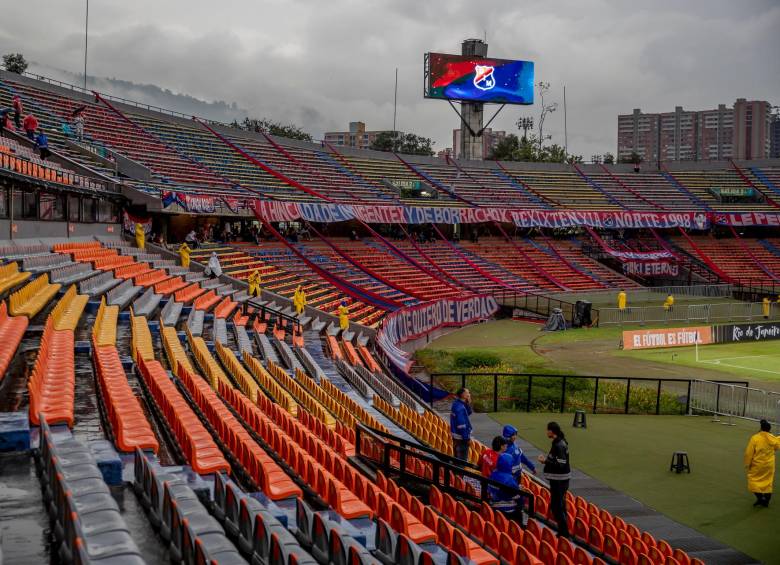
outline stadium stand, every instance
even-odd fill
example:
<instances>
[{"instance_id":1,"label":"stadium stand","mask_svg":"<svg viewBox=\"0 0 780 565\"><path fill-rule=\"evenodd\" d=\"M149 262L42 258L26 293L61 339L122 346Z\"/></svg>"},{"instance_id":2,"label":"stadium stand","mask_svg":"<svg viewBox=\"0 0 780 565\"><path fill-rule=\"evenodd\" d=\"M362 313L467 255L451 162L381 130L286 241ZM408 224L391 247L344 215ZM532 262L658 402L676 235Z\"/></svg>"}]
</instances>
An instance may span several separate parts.
<instances>
[{"instance_id":1,"label":"stadium stand","mask_svg":"<svg viewBox=\"0 0 780 565\"><path fill-rule=\"evenodd\" d=\"M95 432L110 439L120 465L132 460L136 493L175 561L205 563L364 564L550 564L653 563L696 565L700 562L579 496L566 497L573 540L557 538L544 484L524 474L522 486L536 503L525 527L475 502L476 486L458 476L447 486L430 463L408 463L418 481L408 485L355 457L371 449L357 440L362 425L446 462L453 453L448 424L391 373L369 337L388 312L440 299L516 293L550 294L640 287L585 250L593 242L576 230L515 230L510 237L501 225L484 223L473 242L445 236L438 225L393 229L387 238L361 222L351 224L361 236L330 235L302 222L310 233L299 240L269 230L273 238L256 242L206 243L192 250L193 272L152 250L138 250L119 240L38 240L0 245L0 293L8 297L0 305L0 380L21 379L13 363L23 339L35 334L35 358L27 384L29 423L40 428L42 480L64 557L75 562L140 562L140 553L105 485L105 467L82 441L76 395L94 393L102 421ZM71 190L105 191L107 178L123 183L132 202L160 205L165 191L226 199L256 197L292 202L536 210L742 213L776 211L780 169L770 166L687 167L631 173L624 167L478 163L357 151L288 140L157 112L3 73L0 77L0 104L17 92L38 115L63 161L42 162L24 141L11 137L0 142L0 173ZM721 281L772 286L780 282L780 241L767 231L746 235L724 227L719 236L692 234L606 238L618 249L640 251L668 246L708 267ZM106 164L105 155L130 159L150 172L151 178L124 178ZM89 135L79 150L66 126L74 110L84 106ZM95 388L77 387L77 355L90 359ZM199 272L215 252L226 275L214 281ZM298 286L306 292L308 310L297 318L288 304ZM250 299L241 285L257 270L264 295ZM343 302L354 325L344 331L335 324ZM473 441L468 461L475 464L486 447ZM238 208L229 217L247 217L247 208Z\"/></svg>"}]
</instances>

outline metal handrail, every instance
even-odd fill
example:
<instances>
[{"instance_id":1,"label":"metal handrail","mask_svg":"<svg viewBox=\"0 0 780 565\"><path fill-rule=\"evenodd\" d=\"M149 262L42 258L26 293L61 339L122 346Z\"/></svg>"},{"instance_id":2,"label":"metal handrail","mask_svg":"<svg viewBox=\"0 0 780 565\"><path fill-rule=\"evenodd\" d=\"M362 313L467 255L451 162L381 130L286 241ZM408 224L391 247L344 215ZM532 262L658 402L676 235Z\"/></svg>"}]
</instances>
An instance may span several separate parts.
<instances>
[{"instance_id":1,"label":"metal handrail","mask_svg":"<svg viewBox=\"0 0 780 565\"><path fill-rule=\"evenodd\" d=\"M189 120L193 117L192 115L150 104L146 104L113 95L100 92L100 96L110 100L157 112ZM51 84L57 86L80 92L91 96L93 93L93 89L85 89L84 87L42 75L25 71L23 76ZM222 125L228 125L221 122L217 122L213 120L208 120L212 123L216 123Z\"/></svg>"},{"instance_id":2,"label":"metal handrail","mask_svg":"<svg viewBox=\"0 0 780 565\"><path fill-rule=\"evenodd\" d=\"M69 187L97 191L107 191L107 185L90 177L62 169L53 168L33 161L25 157L6 153L0 153L0 168L28 177ZM33 172L36 167L49 172L55 177L54 180L33 176ZM21 170L17 171L11 164L13 160L22 162ZM66 178L70 183L64 182ZM78 180L79 184L73 182Z\"/></svg>"},{"instance_id":3,"label":"metal handrail","mask_svg":"<svg viewBox=\"0 0 780 565\"><path fill-rule=\"evenodd\" d=\"M406 443L400 438L369 427L357 422L355 429L356 434L355 447L357 457L376 463L386 473L400 473L403 478L409 478L435 486L441 490L476 502L489 501L488 487L493 487L528 500L527 512L529 516L535 515L535 495L529 490L508 486L485 477L469 463L449 457L444 454L417 444ZM406 461L412 457L432 466L432 478L425 477L410 473L406 467ZM382 460L378 461L363 451L363 436L374 436L382 445ZM480 492L478 496L454 487L453 480L456 476L472 483L480 483ZM398 453L398 466L393 465L391 461L391 453ZM449 463L446 459L454 460L458 463ZM420 451L431 453L436 455L428 455ZM414 445L413 449L404 445Z\"/></svg>"}]
</instances>

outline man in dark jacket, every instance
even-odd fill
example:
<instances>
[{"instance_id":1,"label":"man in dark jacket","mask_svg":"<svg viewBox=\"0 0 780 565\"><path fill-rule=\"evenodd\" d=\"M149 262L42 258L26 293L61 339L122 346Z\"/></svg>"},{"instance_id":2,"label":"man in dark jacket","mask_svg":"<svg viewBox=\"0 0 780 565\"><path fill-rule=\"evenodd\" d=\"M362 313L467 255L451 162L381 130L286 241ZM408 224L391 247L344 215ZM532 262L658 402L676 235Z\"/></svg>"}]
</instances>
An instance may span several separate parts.
<instances>
[{"instance_id":1,"label":"man in dark jacket","mask_svg":"<svg viewBox=\"0 0 780 565\"><path fill-rule=\"evenodd\" d=\"M450 423L451 435L453 443L454 457L467 461L469 452L470 436L472 429L469 417L472 412L470 391L466 388L462 388L457 391L455 400L452 405L450 419Z\"/></svg>"},{"instance_id":2,"label":"man in dark jacket","mask_svg":"<svg viewBox=\"0 0 780 565\"><path fill-rule=\"evenodd\" d=\"M568 446L563 432L557 422L550 422L547 426L547 437L553 440L549 453L539 455L538 461L544 464L544 475L550 484L550 508L558 526L558 536L569 537L566 509L566 494L568 490L571 473Z\"/></svg>"}]
</instances>

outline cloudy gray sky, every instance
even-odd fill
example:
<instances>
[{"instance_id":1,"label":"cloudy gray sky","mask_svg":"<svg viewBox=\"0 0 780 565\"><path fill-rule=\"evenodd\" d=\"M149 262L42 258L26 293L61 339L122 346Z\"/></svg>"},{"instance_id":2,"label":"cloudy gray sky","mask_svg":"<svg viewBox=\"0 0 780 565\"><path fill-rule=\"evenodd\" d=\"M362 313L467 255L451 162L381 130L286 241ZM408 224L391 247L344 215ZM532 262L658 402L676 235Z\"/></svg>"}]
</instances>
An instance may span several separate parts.
<instances>
[{"instance_id":1,"label":"cloudy gray sky","mask_svg":"<svg viewBox=\"0 0 780 565\"><path fill-rule=\"evenodd\" d=\"M209 100L233 102L257 116L298 123L319 139L325 130L344 129L350 120L363 120L371 130L392 127L394 68L399 68L398 128L432 137L438 149L451 145L451 131L459 121L446 102L422 99L422 64L424 51L459 52L462 39L487 35L490 56L535 60L537 79L551 83L551 99L562 103L562 86L567 89L569 150L585 156L616 150L616 115L639 107L647 111L673 110L675 104L694 109L732 103L738 96L780 104L780 0L538 0L222 0L216 3L199 0L91 0L90 11L89 73L149 84ZM0 51L22 51L40 70L82 72L85 0L25 0L4 4L0 25ZM536 107L507 106L494 123L498 129L511 129L518 116L538 114ZM563 111L558 111L547 121L554 141L563 143Z\"/></svg>"}]
</instances>

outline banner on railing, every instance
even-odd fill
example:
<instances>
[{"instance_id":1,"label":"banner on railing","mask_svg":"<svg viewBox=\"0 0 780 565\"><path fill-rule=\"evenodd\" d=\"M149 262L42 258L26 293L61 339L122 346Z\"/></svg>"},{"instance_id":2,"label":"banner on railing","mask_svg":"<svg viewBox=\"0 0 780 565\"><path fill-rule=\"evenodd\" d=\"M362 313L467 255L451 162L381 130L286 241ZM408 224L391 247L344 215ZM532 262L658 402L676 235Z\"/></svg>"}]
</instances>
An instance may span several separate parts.
<instances>
[{"instance_id":1,"label":"banner on railing","mask_svg":"<svg viewBox=\"0 0 780 565\"><path fill-rule=\"evenodd\" d=\"M714 327L714 342L719 343L742 342L772 340L780 339L780 323L776 322L758 322L760 323L736 324L729 324Z\"/></svg>"},{"instance_id":2,"label":"banner on railing","mask_svg":"<svg viewBox=\"0 0 780 565\"><path fill-rule=\"evenodd\" d=\"M135 224L142 224L144 232L147 236L151 233L152 227L152 218L142 218L131 214L124 210L123 211L122 218L123 230L124 232L134 234L135 232Z\"/></svg>"},{"instance_id":3,"label":"banner on railing","mask_svg":"<svg viewBox=\"0 0 780 565\"><path fill-rule=\"evenodd\" d=\"M761 212L741 212L739 213L716 213L712 215L712 222L721 225L727 225L739 227L742 226L772 226L776 227L780 226L780 213L774 212L767 213Z\"/></svg>"},{"instance_id":4,"label":"banner on railing","mask_svg":"<svg viewBox=\"0 0 780 565\"><path fill-rule=\"evenodd\" d=\"M526 210L512 212L516 226L526 228L536 227L559 228L585 226L593 228L616 229L662 228L682 228L702 230L707 229L709 225L707 214L702 212L663 213L620 211L573 211Z\"/></svg>"},{"instance_id":5,"label":"banner on railing","mask_svg":"<svg viewBox=\"0 0 780 565\"><path fill-rule=\"evenodd\" d=\"M197 213L214 213L216 209L216 197L173 191L163 191L162 198L163 207L166 208L176 204L188 212Z\"/></svg>"},{"instance_id":6,"label":"banner on railing","mask_svg":"<svg viewBox=\"0 0 780 565\"><path fill-rule=\"evenodd\" d=\"M222 196L224 197L220 197L226 208L231 212L237 214L242 210L248 208L246 199L241 199L234 197L226 197Z\"/></svg>"},{"instance_id":7,"label":"banner on railing","mask_svg":"<svg viewBox=\"0 0 780 565\"><path fill-rule=\"evenodd\" d=\"M504 208L465 208L443 207L387 206L371 206L328 203L298 203L256 200L254 204L257 212L260 216L271 222L290 221L301 219L323 223L340 222L357 219L370 223L433 224L460 224L494 222L513 223L520 227L544 227L555 228L581 226L614 229L649 228L673 228L706 229L709 225L706 213L685 212L677 213L661 213L614 211L590 212L534 210L511 210Z\"/></svg>"},{"instance_id":8,"label":"banner on railing","mask_svg":"<svg viewBox=\"0 0 780 565\"><path fill-rule=\"evenodd\" d=\"M624 350L678 347L708 344L712 343L712 326L699 326L697 327L652 329L623 331L622 341Z\"/></svg>"},{"instance_id":9,"label":"banner on railing","mask_svg":"<svg viewBox=\"0 0 780 565\"><path fill-rule=\"evenodd\" d=\"M477 295L461 298L443 299L400 309L387 315L384 319L375 339L391 362L397 367L407 373L411 365L409 354L401 349L398 345L422 336L436 329L444 327L458 327L489 318L498 310L498 304L491 295Z\"/></svg>"},{"instance_id":10,"label":"banner on railing","mask_svg":"<svg viewBox=\"0 0 780 565\"><path fill-rule=\"evenodd\" d=\"M634 275L644 277L675 277L679 276L679 265L673 262L660 260L654 261L629 260L622 263L623 273L627 275Z\"/></svg>"}]
</instances>

